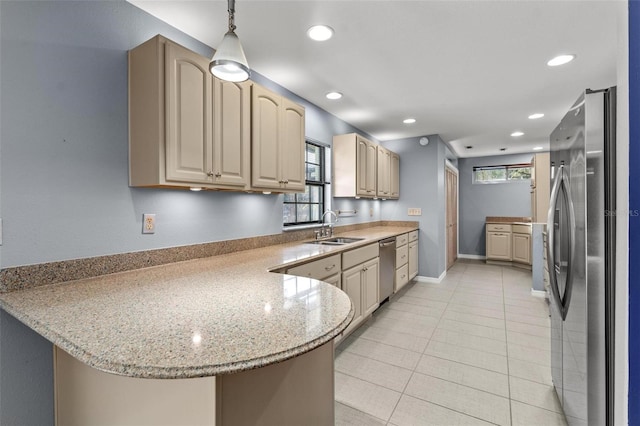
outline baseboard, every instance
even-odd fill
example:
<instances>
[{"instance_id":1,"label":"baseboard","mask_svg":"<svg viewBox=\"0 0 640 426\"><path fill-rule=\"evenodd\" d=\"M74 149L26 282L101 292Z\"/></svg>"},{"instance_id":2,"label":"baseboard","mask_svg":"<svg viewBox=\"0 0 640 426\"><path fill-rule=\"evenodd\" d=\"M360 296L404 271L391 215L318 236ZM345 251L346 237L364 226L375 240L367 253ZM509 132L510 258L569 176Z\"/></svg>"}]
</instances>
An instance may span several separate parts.
<instances>
[{"instance_id":1,"label":"baseboard","mask_svg":"<svg viewBox=\"0 0 640 426\"><path fill-rule=\"evenodd\" d=\"M532 296L536 297L545 298L547 297L547 292L545 291L531 289L531 292Z\"/></svg>"},{"instance_id":2,"label":"baseboard","mask_svg":"<svg viewBox=\"0 0 640 426\"><path fill-rule=\"evenodd\" d=\"M458 254L457 258L466 259L481 260L485 260L486 258L486 256L480 255L462 254Z\"/></svg>"},{"instance_id":3,"label":"baseboard","mask_svg":"<svg viewBox=\"0 0 640 426\"><path fill-rule=\"evenodd\" d=\"M432 283L440 283L444 279L446 275L446 271L444 271L438 278L422 276L416 276L413 280L419 282Z\"/></svg>"}]
</instances>

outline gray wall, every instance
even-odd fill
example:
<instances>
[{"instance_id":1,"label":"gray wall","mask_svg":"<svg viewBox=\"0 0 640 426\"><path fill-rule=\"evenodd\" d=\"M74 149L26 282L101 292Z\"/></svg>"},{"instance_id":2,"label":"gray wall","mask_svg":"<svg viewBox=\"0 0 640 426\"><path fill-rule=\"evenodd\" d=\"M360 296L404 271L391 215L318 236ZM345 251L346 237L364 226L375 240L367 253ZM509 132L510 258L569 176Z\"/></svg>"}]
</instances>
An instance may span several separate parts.
<instances>
[{"instance_id":1,"label":"gray wall","mask_svg":"<svg viewBox=\"0 0 640 426\"><path fill-rule=\"evenodd\" d=\"M0 5L0 112L0 216L4 222L3 243L0 247L0 267L7 267L277 233L282 229L282 195L277 195L128 188L127 51L159 33L203 55L210 56L213 50L124 1L1 1ZM38 335L2 311L0 315L0 424L53 425L52 409L51 346ZM329 144L333 134L359 131L353 127L309 103L294 97L306 107L306 136ZM363 222L380 219L378 202L352 200L352 204L362 212L356 217L342 219L343 223ZM141 213L157 213L157 234L141 235ZM281 93L289 92L256 74L253 79ZM369 207L374 208L374 216L369 215Z\"/></svg>"},{"instance_id":2,"label":"gray wall","mask_svg":"<svg viewBox=\"0 0 640 426\"><path fill-rule=\"evenodd\" d=\"M419 256L419 275L432 278L437 278L445 271L446 265L445 240L445 204L444 171L447 147L438 135L429 135L430 143L426 146L421 146L418 142L420 137L383 142L384 146L400 155L400 199L383 201L381 205L381 216L386 220L418 220L420 225ZM408 216L407 212L408 208L422 208L422 216Z\"/></svg>"},{"instance_id":3,"label":"gray wall","mask_svg":"<svg viewBox=\"0 0 640 426\"><path fill-rule=\"evenodd\" d=\"M530 162L534 154L511 155L467 158L460 158L458 162L459 178L459 254L484 256L486 252L485 247L485 216L519 216L527 217L531 216L530 193L530 181L492 184L472 184L472 178L473 166L482 166L523 163Z\"/></svg>"}]
</instances>

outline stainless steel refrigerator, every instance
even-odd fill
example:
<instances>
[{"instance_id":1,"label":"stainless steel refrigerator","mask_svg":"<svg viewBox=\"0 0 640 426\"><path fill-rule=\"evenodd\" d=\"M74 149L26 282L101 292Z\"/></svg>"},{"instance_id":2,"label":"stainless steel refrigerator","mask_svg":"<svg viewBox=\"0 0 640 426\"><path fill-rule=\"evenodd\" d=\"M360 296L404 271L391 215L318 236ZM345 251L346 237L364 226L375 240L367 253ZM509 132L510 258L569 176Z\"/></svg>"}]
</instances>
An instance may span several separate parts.
<instances>
[{"instance_id":1,"label":"stainless steel refrigerator","mask_svg":"<svg viewBox=\"0 0 640 426\"><path fill-rule=\"evenodd\" d=\"M616 91L613 87L603 90L587 90L576 101L550 136L552 190L547 228L547 260L550 274L551 300L551 365L553 382L569 425L613 425L614 296L615 270L615 116Z\"/></svg>"}]
</instances>

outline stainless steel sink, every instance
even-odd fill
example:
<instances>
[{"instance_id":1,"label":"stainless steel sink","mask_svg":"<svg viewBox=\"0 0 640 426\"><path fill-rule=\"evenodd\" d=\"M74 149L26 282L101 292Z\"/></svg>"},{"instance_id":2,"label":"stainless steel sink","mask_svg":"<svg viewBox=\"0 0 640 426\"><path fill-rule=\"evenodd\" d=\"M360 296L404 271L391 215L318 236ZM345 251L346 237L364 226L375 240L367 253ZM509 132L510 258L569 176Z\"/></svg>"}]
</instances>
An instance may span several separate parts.
<instances>
[{"instance_id":1,"label":"stainless steel sink","mask_svg":"<svg viewBox=\"0 0 640 426\"><path fill-rule=\"evenodd\" d=\"M363 240L364 238L341 237L334 237L320 240L308 241L308 244L331 245L343 245Z\"/></svg>"}]
</instances>

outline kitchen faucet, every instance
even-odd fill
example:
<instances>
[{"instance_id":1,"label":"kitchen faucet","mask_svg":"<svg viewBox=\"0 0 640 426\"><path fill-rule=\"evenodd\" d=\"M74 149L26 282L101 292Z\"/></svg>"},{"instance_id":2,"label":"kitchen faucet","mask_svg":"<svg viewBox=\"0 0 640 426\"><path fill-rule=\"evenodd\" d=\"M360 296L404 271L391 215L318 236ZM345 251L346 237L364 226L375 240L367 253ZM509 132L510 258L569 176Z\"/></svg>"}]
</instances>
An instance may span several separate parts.
<instances>
[{"instance_id":1,"label":"kitchen faucet","mask_svg":"<svg viewBox=\"0 0 640 426\"><path fill-rule=\"evenodd\" d=\"M329 215L333 215L336 223L338 220L337 214L331 210L326 210L323 214L321 219L322 225L321 230L316 232L316 239L320 238L329 237L333 237L333 224L330 220L328 223L328 230L325 226L325 216Z\"/></svg>"}]
</instances>

